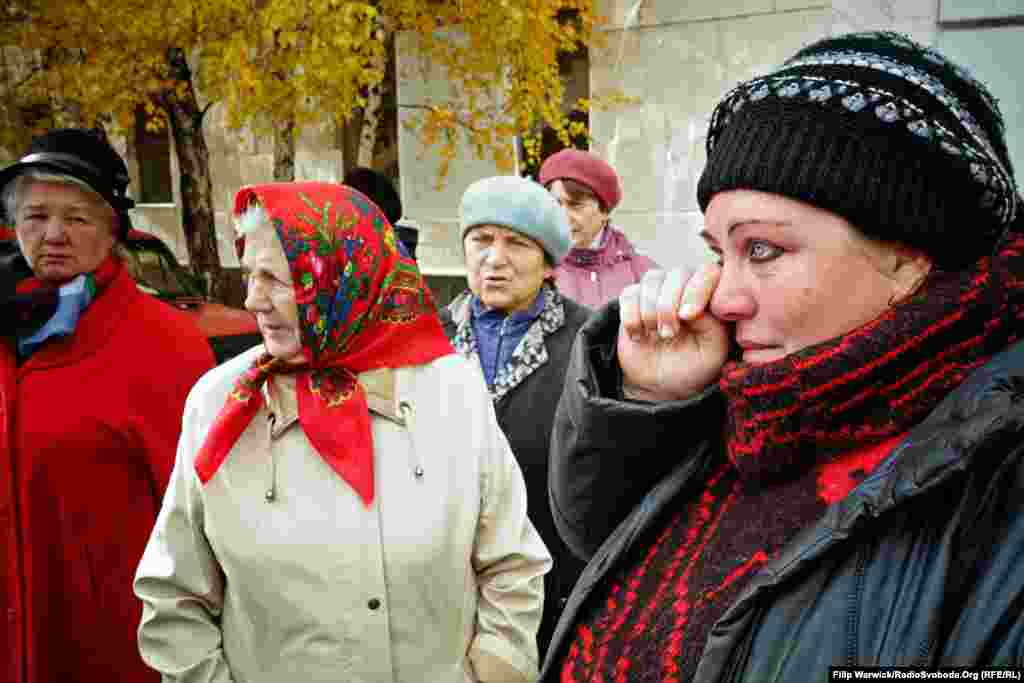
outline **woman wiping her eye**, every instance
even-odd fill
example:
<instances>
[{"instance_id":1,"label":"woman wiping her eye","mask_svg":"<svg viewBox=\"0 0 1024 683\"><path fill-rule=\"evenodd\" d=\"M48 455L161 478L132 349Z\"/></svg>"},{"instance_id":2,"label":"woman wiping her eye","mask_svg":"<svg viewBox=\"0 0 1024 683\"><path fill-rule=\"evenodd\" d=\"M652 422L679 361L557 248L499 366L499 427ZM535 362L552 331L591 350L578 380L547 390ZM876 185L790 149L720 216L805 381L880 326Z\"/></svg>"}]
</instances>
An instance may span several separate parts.
<instances>
[{"instance_id":1,"label":"woman wiping her eye","mask_svg":"<svg viewBox=\"0 0 1024 683\"><path fill-rule=\"evenodd\" d=\"M940 54L893 33L864 33L829 38L803 49L773 73L736 86L712 114L698 200L706 218L701 234L717 258L697 270L653 271L586 323L574 348L552 440L551 504L563 538L582 557L590 559L561 617L541 676L545 681L826 681L831 666L1020 666L1024 643L1024 574L1018 570L1024 547L1024 402L1018 388L1024 380L1024 225L998 107L985 87Z\"/></svg>"}]
</instances>

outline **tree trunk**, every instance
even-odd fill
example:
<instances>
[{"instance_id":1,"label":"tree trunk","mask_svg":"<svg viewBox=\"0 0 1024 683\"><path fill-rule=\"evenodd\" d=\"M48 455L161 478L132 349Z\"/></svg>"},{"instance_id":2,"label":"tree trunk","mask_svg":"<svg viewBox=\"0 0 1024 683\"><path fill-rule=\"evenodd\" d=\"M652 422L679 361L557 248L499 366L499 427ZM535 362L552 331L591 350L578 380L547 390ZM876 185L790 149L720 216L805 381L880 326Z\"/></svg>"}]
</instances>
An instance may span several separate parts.
<instances>
[{"instance_id":1,"label":"tree trunk","mask_svg":"<svg viewBox=\"0 0 1024 683\"><path fill-rule=\"evenodd\" d=\"M222 279L222 269L218 252L209 163L209 155L202 127L204 111L199 108L191 78L191 72L183 50L175 48L168 52L171 79L180 87L165 92L162 99L167 113L179 166L182 219L187 248L192 270L206 283L208 300L222 301L226 285Z\"/></svg>"},{"instance_id":2,"label":"tree trunk","mask_svg":"<svg viewBox=\"0 0 1024 683\"><path fill-rule=\"evenodd\" d=\"M275 122L273 160L274 164L273 173L274 180L278 182L290 182L295 180L295 131L294 118L289 117L285 120Z\"/></svg>"},{"instance_id":3,"label":"tree trunk","mask_svg":"<svg viewBox=\"0 0 1024 683\"><path fill-rule=\"evenodd\" d=\"M382 101L381 90L383 86L379 84L371 89L367 101L362 122L357 160L357 166L372 168L377 139L377 134L380 118L380 109Z\"/></svg>"},{"instance_id":4,"label":"tree trunk","mask_svg":"<svg viewBox=\"0 0 1024 683\"><path fill-rule=\"evenodd\" d=\"M358 157L364 117L362 108L353 109L351 118L339 126L339 146L342 152L343 168L343 175L358 166Z\"/></svg>"},{"instance_id":5,"label":"tree trunk","mask_svg":"<svg viewBox=\"0 0 1024 683\"><path fill-rule=\"evenodd\" d=\"M361 127L357 161L358 166L370 168L374 167L374 160L381 114L381 108L383 100L383 93L387 79L386 74L381 82L370 89L364 109ZM384 47L383 55L377 58L374 66L385 72L389 64L389 54L392 50L394 31L389 30L389 23L384 17L380 17L378 21L377 37L382 40Z\"/></svg>"}]
</instances>

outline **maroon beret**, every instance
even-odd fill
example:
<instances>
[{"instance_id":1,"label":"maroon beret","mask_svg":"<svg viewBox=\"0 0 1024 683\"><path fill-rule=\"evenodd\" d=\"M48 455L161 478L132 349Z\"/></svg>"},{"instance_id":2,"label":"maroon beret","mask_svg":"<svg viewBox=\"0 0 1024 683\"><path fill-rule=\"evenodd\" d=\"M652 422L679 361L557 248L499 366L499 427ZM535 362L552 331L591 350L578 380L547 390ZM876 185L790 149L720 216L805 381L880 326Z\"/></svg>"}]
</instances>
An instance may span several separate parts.
<instances>
[{"instance_id":1,"label":"maroon beret","mask_svg":"<svg viewBox=\"0 0 1024 683\"><path fill-rule=\"evenodd\" d=\"M602 202L609 212L620 203L622 195L621 188L617 174L611 166L599 157L581 150L567 148L547 158L540 168L540 183L546 187L555 180L570 179L587 186Z\"/></svg>"}]
</instances>

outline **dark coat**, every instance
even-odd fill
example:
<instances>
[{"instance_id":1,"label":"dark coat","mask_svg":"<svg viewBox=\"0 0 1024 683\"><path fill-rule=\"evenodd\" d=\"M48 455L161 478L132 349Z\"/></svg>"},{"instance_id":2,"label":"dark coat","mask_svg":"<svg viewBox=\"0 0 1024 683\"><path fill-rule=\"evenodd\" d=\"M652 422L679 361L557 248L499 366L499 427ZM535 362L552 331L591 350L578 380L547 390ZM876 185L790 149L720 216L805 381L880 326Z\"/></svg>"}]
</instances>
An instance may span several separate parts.
<instances>
[{"instance_id":1,"label":"dark coat","mask_svg":"<svg viewBox=\"0 0 1024 683\"><path fill-rule=\"evenodd\" d=\"M545 605L538 636L539 647L542 657L562 608L584 564L564 546L554 524L548 503L548 475L550 439L555 411L561 393L572 344L577 331L589 316L590 310L548 289L549 300L539 318L533 323L513 356L512 367L496 372L496 385L492 393L497 418L523 473L528 495L528 515L552 555L553 568L545 577ZM468 356L476 353L469 316L469 298L467 293L455 299L441 314L442 326L458 352Z\"/></svg>"},{"instance_id":2,"label":"dark coat","mask_svg":"<svg viewBox=\"0 0 1024 683\"><path fill-rule=\"evenodd\" d=\"M1024 661L1024 497L1024 342L1000 353L953 392L846 498L830 506L820 520L800 532L750 582L710 632L694 681L825 681L829 665L964 666L986 664L1020 666ZM570 546L590 560L566 606L544 662L541 680L556 681L582 604L601 579L617 569L633 543L668 508L679 508L701 492L708 473L724 458L722 398L715 388L688 401L658 405L617 401L620 381L614 354L619 312L613 304L594 316L582 330L572 356L552 442L551 492L556 524Z\"/></svg>"}]
</instances>

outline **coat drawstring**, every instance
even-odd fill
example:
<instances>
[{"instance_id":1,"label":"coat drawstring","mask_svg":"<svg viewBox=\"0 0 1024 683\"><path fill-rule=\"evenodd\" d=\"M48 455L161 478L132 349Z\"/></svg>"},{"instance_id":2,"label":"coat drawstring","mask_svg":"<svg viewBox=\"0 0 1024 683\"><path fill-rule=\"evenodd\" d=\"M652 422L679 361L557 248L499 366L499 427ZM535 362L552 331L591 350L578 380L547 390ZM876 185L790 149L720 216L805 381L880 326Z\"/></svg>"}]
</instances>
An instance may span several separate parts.
<instances>
[{"instance_id":1,"label":"coat drawstring","mask_svg":"<svg viewBox=\"0 0 1024 683\"><path fill-rule=\"evenodd\" d=\"M413 434L413 407L409 401L403 400L399 402L399 412L405 423L410 445L409 453L410 465L412 469L413 476L417 479L421 479L425 476L425 471L418 457Z\"/></svg>"},{"instance_id":2,"label":"coat drawstring","mask_svg":"<svg viewBox=\"0 0 1024 683\"><path fill-rule=\"evenodd\" d=\"M268 465L267 484L264 495L266 503L272 503L276 498L276 462L273 456L273 448L268 448ZM267 415L268 435L268 442L272 442L273 431L275 424L275 416L272 412Z\"/></svg>"}]
</instances>

